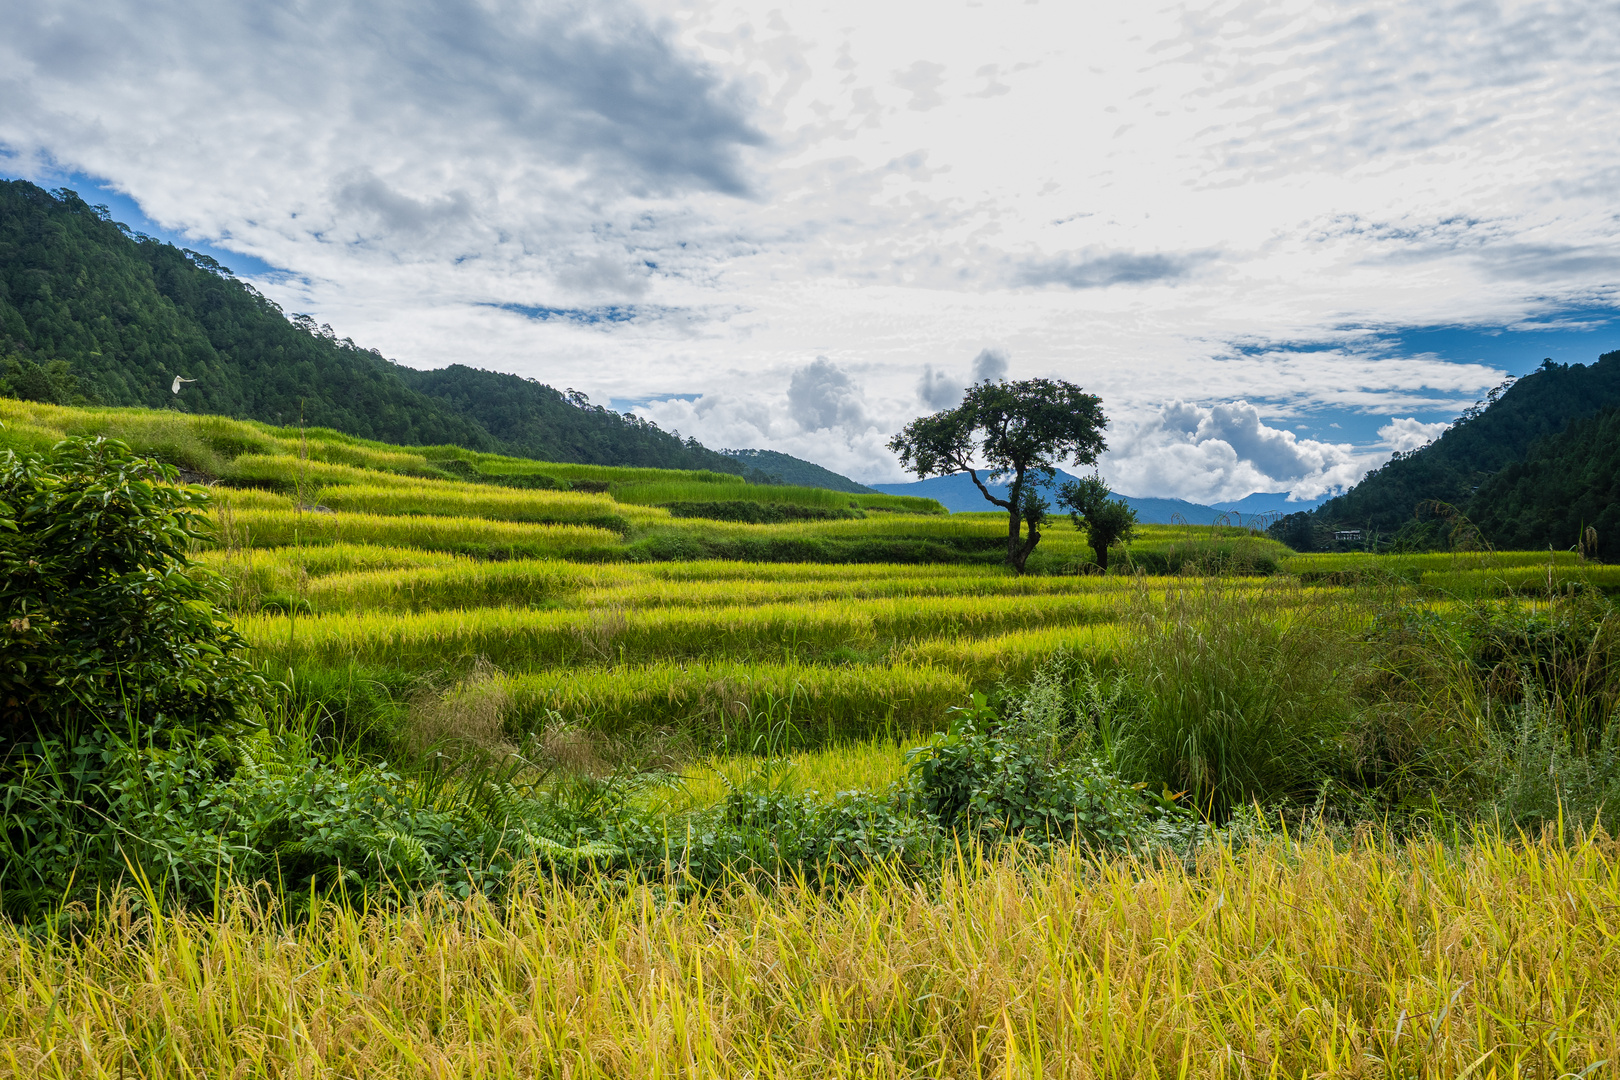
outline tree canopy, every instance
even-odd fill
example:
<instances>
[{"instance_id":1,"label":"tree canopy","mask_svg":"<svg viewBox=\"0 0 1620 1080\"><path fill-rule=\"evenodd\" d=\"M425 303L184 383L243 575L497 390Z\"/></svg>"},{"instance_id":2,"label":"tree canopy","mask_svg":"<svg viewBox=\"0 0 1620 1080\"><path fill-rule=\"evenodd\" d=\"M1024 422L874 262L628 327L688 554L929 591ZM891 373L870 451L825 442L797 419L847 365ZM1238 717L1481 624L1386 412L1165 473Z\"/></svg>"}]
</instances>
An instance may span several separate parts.
<instances>
[{"instance_id":1,"label":"tree canopy","mask_svg":"<svg viewBox=\"0 0 1620 1080\"><path fill-rule=\"evenodd\" d=\"M1135 510L1121 500L1115 499L1103 477L1095 474L1076 481L1066 481L1059 487L1058 504L1069 509L1071 518L1077 529L1084 529L1100 570L1108 571L1108 550L1116 544L1129 541L1133 536L1137 518Z\"/></svg>"},{"instance_id":2,"label":"tree canopy","mask_svg":"<svg viewBox=\"0 0 1620 1080\"><path fill-rule=\"evenodd\" d=\"M887 444L907 470L920 477L966 472L987 501L1008 511L1007 563L1021 573L1039 541L1047 506L1039 497L1035 486L1053 482L1056 467L1066 461L1090 465L1106 447L1102 432L1108 421L1101 408L1101 399L1066 381L1037 378L1017 381L985 381L968 388L961 405L913 420ZM992 494L987 485L1006 483L1006 498Z\"/></svg>"}]
</instances>

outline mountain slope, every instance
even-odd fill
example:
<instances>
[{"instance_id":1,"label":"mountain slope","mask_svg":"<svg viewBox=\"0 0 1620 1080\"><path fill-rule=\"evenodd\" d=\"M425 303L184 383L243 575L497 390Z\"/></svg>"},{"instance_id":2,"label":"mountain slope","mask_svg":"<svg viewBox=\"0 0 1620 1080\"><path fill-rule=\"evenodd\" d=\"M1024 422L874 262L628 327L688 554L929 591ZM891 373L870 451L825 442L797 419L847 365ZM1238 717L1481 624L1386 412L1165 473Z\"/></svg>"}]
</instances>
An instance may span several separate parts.
<instances>
[{"instance_id":1,"label":"mountain slope","mask_svg":"<svg viewBox=\"0 0 1620 1080\"><path fill-rule=\"evenodd\" d=\"M1564 365L1548 362L1501 393L1493 392L1488 405L1469 410L1434 443L1408 454L1399 454L1343 495L1322 504L1312 516L1329 527L1357 528L1391 535L1412 519L1417 505L1435 499L1462 508L1468 506L1488 479L1508 466L1524 460L1533 443L1563 431L1569 423L1620 403L1620 352L1610 352L1591 365Z\"/></svg>"},{"instance_id":2,"label":"mountain slope","mask_svg":"<svg viewBox=\"0 0 1620 1080\"><path fill-rule=\"evenodd\" d=\"M457 366L423 373L398 365L300 316L289 320L279 307L208 258L131 232L69 191L50 192L24 181L0 181L0 392L64 404L86 402L173 408L287 424L299 422L405 445L444 444L553 460L744 472L736 461L641 421L569 400L554 389L518 377ZM176 376L194 380L176 396L170 389Z\"/></svg>"},{"instance_id":3,"label":"mountain slope","mask_svg":"<svg viewBox=\"0 0 1620 1080\"><path fill-rule=\"evenodd\" d=\"M877 489L860 484L849 478L808 461L781 452L757 449L731 449L722 452L764 475L774 477L776 482L794 486L813 487L855 494L877 494Z\"/></svg>"},{"instance_id":4,"label":"mountain slope","mask_svg":"<svg viewBox=\"0 0 1620 1080\"><path fill-rule=\"evenodd\" d=\"M1620 560L1620 408L1613 407L1570 424L1563 432L1534 444L1522 462L1513 462L1483 484L1469 506L1469 516L1498 549L1565 550L1580 544L1585 528L1595 529L1597 544L1590 551L1608 563Z\"/></svg>"},{"instance_id":5,"label":"mountain slope","mask_svg":"<svg viewBox=\"0 0 1620 1080\"><path fill-rule=\"evenodd\" d=\"M995 511L1000 509L986 500L966 473L956 473L903 484L883 484L871 485L875 490L887 494L920 496L935 499L952 512ZM1191 524L1208 525L1224 519L1226 515L1212 507L1177 499L1126 496L1115 493L1116 497L1137 511L1139 521L1145 524L1171 524L1179 520ZM986 485L997 497L1006 497L1005 485ZM1059 469L1057 482L1077 478ZM1042 490L1049 502L1053 497L1052 490Z\"/></svg>"}]
</instances>

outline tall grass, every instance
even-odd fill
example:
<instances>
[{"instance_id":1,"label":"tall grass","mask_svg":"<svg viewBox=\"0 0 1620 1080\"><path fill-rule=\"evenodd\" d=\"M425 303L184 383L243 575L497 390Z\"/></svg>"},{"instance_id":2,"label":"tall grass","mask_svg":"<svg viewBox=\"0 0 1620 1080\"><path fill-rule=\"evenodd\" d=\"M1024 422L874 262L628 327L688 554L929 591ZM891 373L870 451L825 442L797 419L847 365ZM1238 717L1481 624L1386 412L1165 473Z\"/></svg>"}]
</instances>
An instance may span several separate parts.
<instances>
[{"instance_id":1,"label":"tall grass","mask_svg":"<svg viewBox=\"0 0 1620 1080\"><path fill-rule=\"evenodd\" d=\"M1312 786L1344 769L1345 737L1357 727L1360 707L1352 692L1368 661L1357 635L1370 619L1340 595L1280 583L1264 590L1234 588L1218 580L1204 580L1155 596L1144 595L1128 622L1125 662L1137 681L1140 701L1114 735L1114 760L1122 774L1185 792L1204 812L1221 821L1237 806L1255 800L1308 797Z\"/></svg>"},{"instance_id":2,"label":"tall grass","mask_svg":"<svg viewBox=\"0 0 1620 1080\"><path fill-rule=\"evenodd\" d=\"M540 876L500 905L439 899L362 911L318 903L310 918L284 924L263 892L225 902L216 913L143 916L125 899L108 903L82 934L38 937L0 926L0 1059L11 1076L136 1076L1005 1077L1596 1076L1620 1058L1620 861L1606 840L1513 842L1485 833L1458 851L1438 842L1275 845L1207 851L1197 866L1094 861L1084 849L1064 849L1040 867L966 852L927 884L879 867L840 891L736 884L704 898L672 904L663 885L569 887Z\"/></svg>"}]
</instances>

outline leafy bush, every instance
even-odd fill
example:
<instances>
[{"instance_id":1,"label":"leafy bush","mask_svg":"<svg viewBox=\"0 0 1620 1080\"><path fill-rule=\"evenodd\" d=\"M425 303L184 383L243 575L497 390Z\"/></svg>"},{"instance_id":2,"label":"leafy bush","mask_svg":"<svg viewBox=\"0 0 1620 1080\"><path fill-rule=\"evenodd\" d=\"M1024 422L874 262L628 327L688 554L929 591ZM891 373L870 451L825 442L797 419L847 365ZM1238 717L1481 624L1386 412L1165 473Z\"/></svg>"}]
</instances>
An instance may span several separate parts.
<instances>
[{"instance_id":1,"label":"leafy bush","mask_svg":"<svg viewBox=\"0 0 1620 1080\"><path fill-rule=\"evenodd\" d=\"M1064 738L1063 729L1052 724L1053 715L1016 714L1009 720L998 716L982 695L975 695L972 707L955 710L949 731L912 752L910 803L944 828L998 841L1018 834L1036 845L1079 838L1103 848L1123 849L1145 843L1166 817L1185 817L1169 800L1144 793L1146 785L1124 783L1087 752L1089 738L1083 731Z\"/></svg>"},{"instance_id":2,"label":"leafy bush","mask_svg":"<svg viewBox=\"0 0 1620 1080\"><path fill-rule=\"evenodd\" d=\"M175 485L175 469L135 455L119 441L74 438L59 444L49 456L8 452L0 456L0 738L8 759L36 739L73 738L100 725L135 726L147 733L212 731L241 717L266 688L239 653L245 642L217 610L225 586L212 572L189 564L187 546L204 537L205 490Z\"/></svg>"},{"instance_id":3,"label":"leafy bush","mask_svg":"<svg viewBox=\"0 0 1620 1080\"><path fill-rule=\"evenodd\" d=\"M453 761L438 768L409 772L356 759L318 740L306 714L250 729L238 738L183 739L167 747L118 738L103 739L93 768L53 745L29 763L19 781L0 790L7 827L0 873L0 905L16 919L121 883L143 887L161 904L197 904L213 900L223 885L271 881L294 906L313 892L339 890L357 900L389 889L408 893L439 885L459 896L497 892L520 863L533 860L567 870L585 860L615 860L618 849L578 838L553 799L538 797L525 759L515 755L496 767Z\"/></svg>"}]
</instances>

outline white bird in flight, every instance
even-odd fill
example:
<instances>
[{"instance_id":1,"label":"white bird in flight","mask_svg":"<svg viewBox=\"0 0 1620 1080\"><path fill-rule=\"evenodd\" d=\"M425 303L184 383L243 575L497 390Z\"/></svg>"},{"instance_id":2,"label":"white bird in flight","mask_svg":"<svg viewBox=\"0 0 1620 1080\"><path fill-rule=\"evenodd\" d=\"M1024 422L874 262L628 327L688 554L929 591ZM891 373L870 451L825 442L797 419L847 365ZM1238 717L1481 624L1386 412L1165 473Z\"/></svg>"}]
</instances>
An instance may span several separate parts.
<instances>
[{"instance_id":1,"label":"white bird in flight","mask_svg":"<svg viewBox=\"0 0 1620 1080\"><path fill-rule=\"evenodd\" d=\"M172 393L177 395L181 391L182 384L195 382L197 379L187 379L176 376L171 387Z\"/></svg>"}]
</instances>

